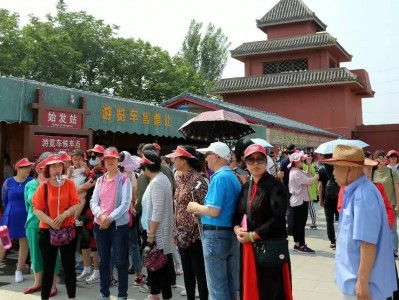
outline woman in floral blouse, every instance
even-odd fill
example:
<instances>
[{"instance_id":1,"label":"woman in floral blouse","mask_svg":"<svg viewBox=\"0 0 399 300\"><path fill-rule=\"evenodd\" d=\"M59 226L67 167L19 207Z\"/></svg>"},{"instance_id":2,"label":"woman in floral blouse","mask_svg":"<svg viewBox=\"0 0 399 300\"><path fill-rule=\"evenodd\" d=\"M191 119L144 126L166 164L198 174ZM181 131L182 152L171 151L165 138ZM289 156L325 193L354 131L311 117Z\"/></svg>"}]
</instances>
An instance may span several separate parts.
<instances>
[{"instance_id":1,"label":"woman in floral blouse","mask_svg":"<svg viewBox=\"0 0 399 300\"><path fill-rule=\"evenodd\" d=\"M202 247L200 236L199 224L194 216L186 211L189 201L195 201L202 204L208 189L207 181L201 173L201 165L200 161L195 155L195 148L188 146L178 146L174 152L166 156L174 159L174 164L176 171L175 176L177 187L175 194L176 204L174 237L181 256L186 291L188 300L195 300L195 287L197 282L200 300L204 300L208 299L208 293Z\"/></svg>"}]
</instances>

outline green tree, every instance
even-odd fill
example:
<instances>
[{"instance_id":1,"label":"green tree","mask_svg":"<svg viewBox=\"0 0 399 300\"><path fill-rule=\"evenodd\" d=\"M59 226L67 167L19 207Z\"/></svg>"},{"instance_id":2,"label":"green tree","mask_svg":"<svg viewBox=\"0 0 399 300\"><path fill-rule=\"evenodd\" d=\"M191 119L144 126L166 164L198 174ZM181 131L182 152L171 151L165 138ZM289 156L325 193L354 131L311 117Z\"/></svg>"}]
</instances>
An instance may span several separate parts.
<instances>
[{"instance_id":1,"label":"green tree","mask_svg":"<svg viewBox=\"0 0 399 300\"><path fill-rule=\"evenodd\" d=\"M4 75L11 75L74 88L107 93L113 95L141 100L156 103L175 96L184 91L188 91L205 95L209 85L201 72L194 69L181 55L171 57L168 52L147 42L140 40L122 38L118 36L118 27L114 25L109 25L85 12L69 12L63 0L57 3L57 14L53 16L49 14L43 21L32 15L28 24L20 30L18 26L18 14L13 15L4 10L0 10L0 71Z\"/></svg>"},{"instance_id":2,"label":"green tree","mask_svg":"<svg viewBox=\"0 0 399 300\"><path fill-rule=\"evenodd\" d=\"M8 10L0 9L0 75L6 75L21 76L22 74L20 67L20 62L24 56L23 44L22 39L21 32L19 28L19 15L15 13L11 14Z\"/></svg>"},{"instance_id":3,"label":"green tree","mask_svg":"<svg viewBox=\"0 0 399 300\"><path fill-rule=\"evenodd\" d=\"M203 24L192 19L189 29L182 46L182 55L194 69L202 73L206 81L214 82L220 79L227 61L228 54L228 50L231 44L220 28L216 28L212 23L208 24L206 31L204 35L200 34Z\"/></svg>"}]
</instances>

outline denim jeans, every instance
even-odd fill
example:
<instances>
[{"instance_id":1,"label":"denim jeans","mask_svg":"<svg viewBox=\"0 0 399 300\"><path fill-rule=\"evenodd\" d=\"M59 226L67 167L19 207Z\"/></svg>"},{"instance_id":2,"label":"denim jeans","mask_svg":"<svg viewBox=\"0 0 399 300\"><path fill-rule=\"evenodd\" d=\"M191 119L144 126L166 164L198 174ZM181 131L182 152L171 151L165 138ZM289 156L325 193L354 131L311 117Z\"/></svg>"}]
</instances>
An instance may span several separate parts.
<instances>
[{"instance_id":1,"label":"denim jeans","mask_svg":"<svg viewBox=\"0 0 399 300\"><path fill-rule=\"evenodd\" d=\"M111 278L110 269L111 261L113 261L117 269L118 275L118 297L127 297L128 285L128 269L129 265L128 260L128 245L127 241L129 236L127 224L116 227L114 222L106 229L100 229L99 224L94 224L94 233L100 259L100 291L103 296L109 297L110 293L109 288ZM110 253L112 248L112 254Z\"/></svg>"},{"instance_id":2,"label":"denim jeans","mask_svg":"<svg viewBox=\"0 0 399 300\"><path fill-rule=\"evenodd\" d=\"M142 263L139 244L137 229L134 225L129 230L129 249L131 256L131 261L135 271L135 273L137 276L141 275L142 267Z\"/></svg>"},{"instance_id":3,"label":"denim jeans","mask_svg":"<svg viewBox=\"0 0 399 300\"><path fill-rule=\"evenodd\" d=\"M203 230L202 242L207 282L209 293L209 299L214 300L236 300L239 283L239 244L232 230Z\"/></svg>"}]
</instances>

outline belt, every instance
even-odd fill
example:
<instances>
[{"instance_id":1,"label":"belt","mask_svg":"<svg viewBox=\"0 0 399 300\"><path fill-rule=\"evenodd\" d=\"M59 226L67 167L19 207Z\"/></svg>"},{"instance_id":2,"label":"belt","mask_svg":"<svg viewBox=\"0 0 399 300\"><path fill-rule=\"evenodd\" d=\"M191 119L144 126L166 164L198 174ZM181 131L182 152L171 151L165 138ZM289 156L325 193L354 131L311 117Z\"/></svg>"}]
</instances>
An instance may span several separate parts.
<instances>
[{"instance_id":1,"label":"belt","mask_svg":"<svg viewBox=\"0 0 399 300\"><path fill-rule=\"evenodd\" d=\"M201 227L203 227L203 230L233 230L233 228L231 227L218 226L212 225L207 225L205 224Z\"/></svg>"}]
</instances>

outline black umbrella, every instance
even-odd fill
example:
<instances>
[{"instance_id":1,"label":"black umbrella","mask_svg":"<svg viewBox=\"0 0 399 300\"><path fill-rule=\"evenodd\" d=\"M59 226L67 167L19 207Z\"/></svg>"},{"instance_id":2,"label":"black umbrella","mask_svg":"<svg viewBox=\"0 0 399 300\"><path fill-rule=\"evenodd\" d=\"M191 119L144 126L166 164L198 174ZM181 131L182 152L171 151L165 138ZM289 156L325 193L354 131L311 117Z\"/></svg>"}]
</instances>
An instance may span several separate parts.
<instances>
[{"instance_id":1,"label":"black umbrella","mask_svg":"<svg viewBox=\"0 0 399 300\"><path fill-rule=\"evenodd\" d=\"M237 114L232 112L221 110L209 111L198 114L197 116L189 120L178 129L187 139L205 141L228 140L236 140L249 134L254 133L254 131L248 122L244 118Z\"/></svg>"}]
</instances>

